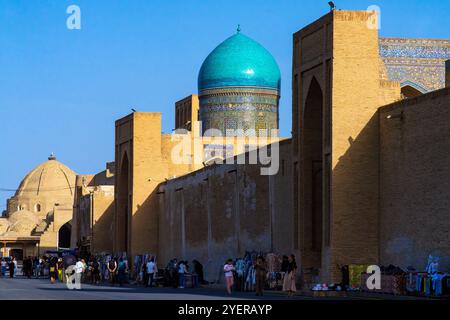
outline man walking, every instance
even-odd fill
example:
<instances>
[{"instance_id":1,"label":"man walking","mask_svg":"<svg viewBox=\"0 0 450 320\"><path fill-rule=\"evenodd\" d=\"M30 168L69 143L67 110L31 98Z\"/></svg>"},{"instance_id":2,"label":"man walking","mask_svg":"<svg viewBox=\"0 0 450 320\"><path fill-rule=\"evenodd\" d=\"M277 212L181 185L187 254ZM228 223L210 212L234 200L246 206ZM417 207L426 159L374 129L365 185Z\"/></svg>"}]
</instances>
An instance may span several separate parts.
<instances>
[{"instance_id":1,"label":"man walking","mask_svg":"<svg viewBox=\"0 0 450 320\"><path fill-rule=\"evenodd\" d=\"M84 265L83 263L79 258L75 266L75 277L76 285L77 283L76 289L81 289L81 286L78 286L78 284L81 284L81 281L84 269Z\"/></svg>"},{"instance_id":2,"label":"man walking","mask_svg":"<svg viewBox=\"0 0 450 320\"><path fill-rule=\"evenodd\" d=\"M152 258L147 264L148 283L148 284L151 288L153 285L154 278L156 270L156 265L154 261L154 258Z\"/></svg>"}]
</instances>

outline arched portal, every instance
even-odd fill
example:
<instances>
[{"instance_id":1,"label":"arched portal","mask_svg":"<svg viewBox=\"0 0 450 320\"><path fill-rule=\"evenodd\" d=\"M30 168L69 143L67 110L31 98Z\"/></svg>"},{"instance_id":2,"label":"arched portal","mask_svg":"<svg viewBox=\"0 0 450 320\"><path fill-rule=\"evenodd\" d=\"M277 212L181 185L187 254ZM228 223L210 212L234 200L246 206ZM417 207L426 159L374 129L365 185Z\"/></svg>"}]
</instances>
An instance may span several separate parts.
<instances>
[{"instance_id":1,"label":"arched portal","mask_svg":"<svg viewBox=\"0 0 450 320\"><path fill-rule=\"evenodd\" d=\"M129 243L129 234L130 216L129 212L130 208L129 203L129 168L130 168L128 156L129 155L125 154L122 159L119 173L118 182L118 195L117 226L116 224L117 232L117 251L123 252L128 251Z\"/></svg>"},{"instance_id":2,"label":"arched portal","mask_svg":"<svg viewBox=\"0 0 450 320\"><path fill-rule=\"evenodd\" d=\"M323 170L323 94L320 86L316 78L312 79L306 98L301 126L301 153L302 157L301 166L301 176L300 180L302 197L300 205L302 214L303 246L304 250L308 253L304 260L308 268L317 270L321 268L321 263L323 216L323 179L324 175Z\"/></svg>"},{"instance_id":3,"label":"arched portal","mask_svg":"<svg viewBox=\"0 0 450 320\"><path fill-rule=\"evenodd\" d=\"M71 224L68 222L61 227L58 232L58 248L61 249L68 249L70 248L71 232Z\"/></svg>"},{"instance_id":4,"label":"arched portal","mask_svg":"<svg viewBox=\"0 0 450 320\"><path fill-rule=\"evenodd\" d=\"M401 88L401 93L404 99L405 98L411 98L416 97L422 95L422 92L421 92L415 88L411 86L408 85Z\"/></svg>"},{"instance_id":5,"label":"arched portal","mask_svg":"<svg viewBox=\"0 0 450 320\"><path fill-rule=\"evenodd\" d=\"M403 98L413 98L421 95L428 92L429 91L422 86L418 84L411 81L405 81L401 83L401 93Z\"/></svg>"}]
</instances>

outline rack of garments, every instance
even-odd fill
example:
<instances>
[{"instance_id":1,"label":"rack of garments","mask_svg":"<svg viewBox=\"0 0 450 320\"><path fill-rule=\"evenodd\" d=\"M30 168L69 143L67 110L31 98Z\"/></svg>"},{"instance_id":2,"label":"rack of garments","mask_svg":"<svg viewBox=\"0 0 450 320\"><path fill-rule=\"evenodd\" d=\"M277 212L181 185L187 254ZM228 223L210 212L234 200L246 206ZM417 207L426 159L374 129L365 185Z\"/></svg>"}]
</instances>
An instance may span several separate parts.
<instances>
[{"instance_id":1,"label":"rack of garments","mask_svg":"<svg viewBox=\"0 0 450 320\"><path fill-rule=\"evenodd\" d=\"M248 271L248 272L245 284L245 291L255 291L256 277L256 271L253 265L251 265Z\"/></svg>"},{"instance_id":2,"label":"rack of garments","mask_svg":"<svg viewBox=\"0 0 450 320\"><path fill-rule=\"evenodd\" d=\"M267 287L270 289L281 289L282 287L282 282L283 276L281 272L282 256L274 253L268 253L265 258L267 265L267 270L268 272L266 281L267 283Z\"/></svg>"},{"instance_id":3,"label":"rack of garments","mask_svg":"<svg viewBox=\"0 0 450 320\"><path fill-rule=\"evenodd\" d=\"M236 260L235 265L235 271L236 276L235 283L235 290L238 291L244 291L245 286L246 262L244 259L240 258Z\"/></svg>"}]
</instances>

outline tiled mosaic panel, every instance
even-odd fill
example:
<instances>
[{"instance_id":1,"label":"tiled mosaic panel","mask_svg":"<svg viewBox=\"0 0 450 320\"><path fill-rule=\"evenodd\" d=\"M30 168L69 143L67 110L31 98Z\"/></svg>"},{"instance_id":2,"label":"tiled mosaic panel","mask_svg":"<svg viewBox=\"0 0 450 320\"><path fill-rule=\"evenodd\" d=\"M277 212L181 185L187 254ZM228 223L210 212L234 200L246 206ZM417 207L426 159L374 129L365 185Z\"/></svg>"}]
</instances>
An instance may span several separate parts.
<instances>
[{"instance_id":1,"label":"tiled mosaic panel","mask_svg":"<svg viewBox=\"0 0 450 320\"><path fill-rule=\"evenodd\" d=\"M432 91L445 87L445 60L450 59L450 40L423 39L403 38L381 38L379 43L380 55L386 67L388 74L390 80L398 81L402 83L409 82L417 85L427 91Z\"/></svg>"},{"instance_id":2,"label":"tiled mosaic panel","mask_svg":"<svg viewBox=\"0 0 450 320\"><path fill-rule=\"evenodd\" d=\"M233 87L225 90L212 91L211 93L207 93L200 96L200 118L203 123L203 130L205 131L212 128L220 130L224 136L228 130L241 130L246 131L254 129L258 135L260 129L278 129L278 103L279 97L277 91L266 93L254 88L246 91L241 88L237 90L233 91Z\"/></svg>"},{"instance_id":3,"label":"tiled mosaic panel","mask_svg":"<svg viewBox=\"0 0 450 320\"><path fill-rule=\"evenodd\" d=\"M257 134L259 129L278 129L277 122L279 116L275 113L266 113L262 116L255 116L256 113L230 111L226 111L224 112L206 113L201 113L201 117L204 125L204 131L212 128L220 130L224 136L227 130L235 130L240 129L246 131L251 129L255 129Z\"/></svg>"}]
</instances>

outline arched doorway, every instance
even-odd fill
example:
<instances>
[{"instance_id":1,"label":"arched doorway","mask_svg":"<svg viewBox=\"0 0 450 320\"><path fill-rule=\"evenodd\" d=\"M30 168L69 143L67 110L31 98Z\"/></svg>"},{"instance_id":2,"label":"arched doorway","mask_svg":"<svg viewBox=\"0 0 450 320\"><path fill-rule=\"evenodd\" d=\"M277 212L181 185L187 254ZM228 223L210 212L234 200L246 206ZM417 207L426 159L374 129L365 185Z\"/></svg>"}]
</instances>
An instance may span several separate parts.
<instances>
[{"instance_id":1,"label":"arched doorway","mask_svg":"<svg viewBox=\"0 0 450 320\"><path fill-rule=\"evenodd\" d=\"M422 92L421 92L415 88L411 86L408 85L401 88L401 93L403 98L411 98L416 97L422 95Z\"/></svg>"},{"instance_id":2,"label":"arched doorway","mask_svg":"<svg viewBox=\"0 0 450 320\"><path fill-rule=\"evenodd\" d=\"M129 161L128 156L129 155L125 154L122 159L118 181L118 189L117 222L116 228L117 232L117 251L121 251L123 252L128 251L129 243L129 226L130 222L129 205Z\"/></svg>"},{"instance_id":3,"label":"arched doorway","mask_svg":"<svg viewBox=\"0 0 450 320\"><path fill-rule=\"evenodd\" d=\"M405 81L401 83L401 93L403 98L413 98L421 95L427 92L427 90L420 85L415 83L411 81Z\"/></svg>"},{"instance_id":4,"label":"arched doorway","mask_svg":"<svg viewBox=\"0 0 450 320\"><path fill-rule=\"evenodd\" d=\"M320 86L317 80L313 77L307 94L302 118L300 138L301 140L301 166L300 170L301 198L300 206L301 206L303 238L303 248L306 253L304 260L305 267L309 268L312 272L311 276L318 275L317 272L321 269L323 214L323 180L324 176L323 165L323 94Z\"/></svg>"},{"instance_id":5,"label":"arched doorway","mask_svg":"<svg viewBox=\"0 0 450 320\"><path fill-rule=\"evenodd\" d=\"M58 232L58 248L61 249L70 249L71 237L71 224L68 222L61 227Z\"/></svg>"}]
</instances>

